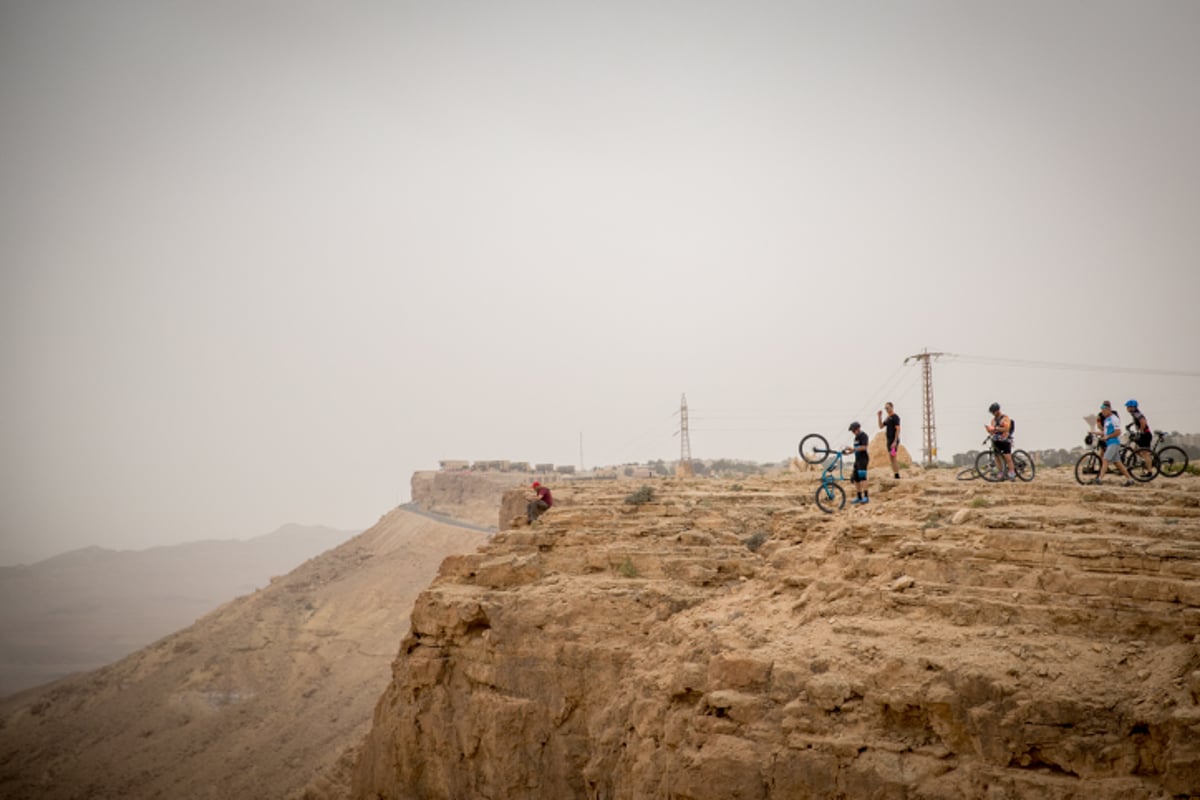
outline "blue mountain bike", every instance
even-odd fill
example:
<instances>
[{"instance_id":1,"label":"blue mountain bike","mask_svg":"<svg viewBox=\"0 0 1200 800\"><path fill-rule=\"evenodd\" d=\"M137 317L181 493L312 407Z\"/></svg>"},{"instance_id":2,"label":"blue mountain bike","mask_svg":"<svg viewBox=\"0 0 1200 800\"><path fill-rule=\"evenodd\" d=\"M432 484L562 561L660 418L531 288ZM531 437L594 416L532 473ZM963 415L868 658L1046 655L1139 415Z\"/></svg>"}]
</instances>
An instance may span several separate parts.
<instances>
[{"instance_id":1,"label":"blue mountain bike","mask_svg":"<svg viewBox=\"0 0 1200 800\"><path fill-rule=\"evenodd\" d=\"M832 455L833 459L825 468L821 476L821 482L816 491L816 504L824 513L831 513L844 507L846 503L846 493L840 483L845 481L843 456L845 452L831 449L825 437L819 434L813 433L802 438L799 445L800 456L808 464L821 465Z\"/></svg>"}]
</instances>

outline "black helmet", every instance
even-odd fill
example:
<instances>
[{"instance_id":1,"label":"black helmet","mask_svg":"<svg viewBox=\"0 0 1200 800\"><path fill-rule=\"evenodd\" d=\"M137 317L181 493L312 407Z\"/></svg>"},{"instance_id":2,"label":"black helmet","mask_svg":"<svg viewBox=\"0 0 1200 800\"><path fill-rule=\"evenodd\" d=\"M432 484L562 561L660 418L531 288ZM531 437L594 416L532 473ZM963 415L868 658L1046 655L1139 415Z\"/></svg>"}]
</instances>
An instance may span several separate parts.
<instances>
[{"instance_id":1,"label":"black helmet","mask_svg":"<svg viewBox=\"0 0 1200 800\"><path fill-rule=\"evenodd\" d=\"M989 407L989 412L993 413L993 414L1000 410L1000 404L993 402Z\"/></svg>"},{"instance_id":2,"label":"black helmet","mask_svg":"<svg viewBox=\"0 0 1200 800\"><path fill-rule=\"evenodd\" d=\"M849 431L853 432L861 428L860 422L854 421L849 426Z\"/></svg>"}]
</instances>

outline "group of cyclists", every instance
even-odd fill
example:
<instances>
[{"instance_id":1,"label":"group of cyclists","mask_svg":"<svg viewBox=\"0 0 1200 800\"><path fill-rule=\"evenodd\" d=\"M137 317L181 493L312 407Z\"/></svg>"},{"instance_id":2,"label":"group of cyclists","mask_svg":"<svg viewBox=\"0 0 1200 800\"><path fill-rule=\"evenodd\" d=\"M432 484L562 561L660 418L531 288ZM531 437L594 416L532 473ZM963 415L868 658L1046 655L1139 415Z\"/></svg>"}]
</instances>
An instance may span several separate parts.
<instances>
[{"instance_id":1,"label":"group of cyclists","mask_svg":"<svg viewBox=\"0 0 1200 800\"><path fill-rule=\"evenodd\" d=\"M1121 432L1120 416L1106 399L1101 405L1095 421L1098 434L1089 434L1088 443L1098 439L1099 463L1095 477L1088 482L1100 485L1106 473L1114 467L1124 478L1124 486L1132 486L1135 481L1128 465L1122 461ZM1006 469L1002 479L1015 480L1017 476L1014 466L1012 444L1013 422L1001 409L999 403L992 403L989 409L993 418L985 427L992 441L992 449ZM1151 448L1153 441L1153 433L1146 417L1141 411L1137 400L1131 399L1124 404L1132 420L1126 427L1136 456L1140 460L1147 474L1155 472L1155 453ZM1136 466L1136 461L1129 462Z\"/></svg>"}]
</instances>

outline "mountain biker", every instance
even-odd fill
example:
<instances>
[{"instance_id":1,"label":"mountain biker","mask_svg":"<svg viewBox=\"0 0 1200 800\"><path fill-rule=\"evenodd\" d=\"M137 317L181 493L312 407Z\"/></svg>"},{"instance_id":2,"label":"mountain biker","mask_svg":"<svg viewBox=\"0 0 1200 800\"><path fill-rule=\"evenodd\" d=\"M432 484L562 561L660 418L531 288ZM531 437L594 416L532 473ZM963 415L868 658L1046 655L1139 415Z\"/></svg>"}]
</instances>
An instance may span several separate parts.
<instances>
[{"instance_id":1,"label":"mountain biker","mask_svg":"<svg viewBox=\"0 0 1200 800\"><path fill-rule=\"evenodd\" d=\"M895 479L899 479L897 457L900 435L900 417L895 412L891 401L885 403L884 408L888 416L884 419L882 411L877 411L877 419L879 428L886 428L887 451Z\"/></svg>"},{"instance_id":2,"label":"mountain biker","mask_svg":"<svg viewBox=\"0 0 1200 800\"><path fill-rule=\"evenodd\" d=\"M1140 410L1136 399L1126 400L1125 407L1133 419L1125 428L1130 431L1133 443L1139 450L1139 454L1148 471L1153 471L1153 454L1151 450L1153 436L1152 431L1145 416Z\"/></svg>"},{"instance_id":3,"label":"mountain biker","mask_svg":"<svg viewBox=\"0 0 1200 800\"><path fill-rule=\"evenodd\" d=\"M989 407L989 411L993 416L992 423L985 425L986 431L991 435L993 450L1000 455L1003 464L1007 469L1006 476L1008 480L1016 480L1015 467L1012 454L1012 437L1011 433L1012 423L1010 418L1002 413L1000 404L994 402Z\"/></svg>"},{"instance_id":4,"label":"mountain biker","mask_svg":"<svg viewBox=\"0 0 1200 800\"><path fill-rule=\"evenodd\" d=\"M531 499L527 506L527 515L530 525L543 513L553 505L553 499L549 488L544 486L537 481L534 481L531 486L536 494L535 498Z\"/></svg>"},{"instance_id":5,"label":"mountain biker","mask_svg":"<svg viewBox=\"0 0 1200 800\"><path fill-rule=\"evenodd\" d=\"M852 448L846 448L843 452L847 454L854 452L854 468L851 480L855 487L856 498L849 503L854 504L869 504L869 495L866 482L869 459L868 449L869 437L858 422L854 420L849 427L849 431L854 434L854 444Z\"/></svg>"},{"instance_id":6,"label":"mountain biker","mask_svg":"<svg viewBox=\"0 0 1200 800\"><path fill-rule=\"evenodd\" d=\"M1102 434L1105 445L1104 452L1102 456L1098 475L1093 483L1100 484L1109 464L1115 464L1126 478L1124 486L1132 486L1134 482L1131 475L1125 465L1120 461L1120 434L1119 419L1110 406L1102 406L1101 413L1104 418L1104 430Z\"/></svg>"}]
</instances>

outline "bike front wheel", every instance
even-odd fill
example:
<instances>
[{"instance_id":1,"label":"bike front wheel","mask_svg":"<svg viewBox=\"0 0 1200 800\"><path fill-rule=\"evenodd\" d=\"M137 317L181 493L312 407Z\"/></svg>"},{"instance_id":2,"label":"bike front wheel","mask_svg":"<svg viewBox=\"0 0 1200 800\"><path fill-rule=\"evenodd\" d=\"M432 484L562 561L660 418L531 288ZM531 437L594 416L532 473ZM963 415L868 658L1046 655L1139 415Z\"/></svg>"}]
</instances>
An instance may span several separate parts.
<instances>
[{"instance_id":1,"label":"bike front wheel","mask_svg":"<svg viewBox=\"0 0 1200 800\"><path fill-rule=\"evenodd\" d=\"M802 438L799 445L799 454L806 463L813 464L821 464L828 458L831 452L827 441L822 434L812 433Z\"/></svg>"},{"instance_id":2,"label":"bike front wheel","mask_svg":"<svg viewBox=\"0 0 1200 800\"><path fill-rule=\"evenodd\" d=\"M1016 475L1021 480L1028 483L1034 479L1036 469L1032 458L1028 452L1023 450L1015 450L1013 453L1013 458Z\"/></svg>"},{"instance_id":3,"label":"bike front wheel","mask_svg":"<svg viewBox=\"0 0 1200 800\"><path fill-rule=\"evenodd\" d=\"M846 495L844 490L838 483L828 482L818 487L816 491L816 504L823 512L831 514L835 511L844 507L846 502Z\"/></svg>"},{"instance_id":4,"label":"bike front wheel","mask_svg":"<svg viewBox=\"0 0 1200 800\"><path fill-rule=\"evenodd\" d=\"M991 482L998 482L1003 480L1005 476L1003 465L1003 461L992 451L983 451L978 454L976 458L975 467L980 476L986 481Z\"/></svg>"},{"instance_id":5,"label":"bike front wheel","mask_svg":"<svg viewBox=\"0 0 1200 800\"><path fill-rule=\"evenodd\" d=\"M1077 481L1081 484L1089 484L1094 482L1099 475L1100 463L1100 456L1094 452L1089 452L1080 457L1075 466L1075 476Z\"/></svg>"},{"instance_id":6,"label":"bike front wheel","mask_svg":"<svg viewBox=\"0 0 1200 800\"><path fill-rule=\"evenodd\" d=\"M1172 478L1177 477L1187 470L1189 460L1186 451L1176 446L1170 445L1164 447L1157 451L1160 473L1165 477Z\"/></svg>"},{"instance_id":7,"label":"bike front wheel","mask_svg":"<svg viewBox=\"0 0 1200 800\"><path fill-rule=\"evenodd\" d=\"M978 479L980 476L979 472L973 467L969 467L961 470L956 474L956 479L962 481Z\"/></svg>"}]
</instances>

